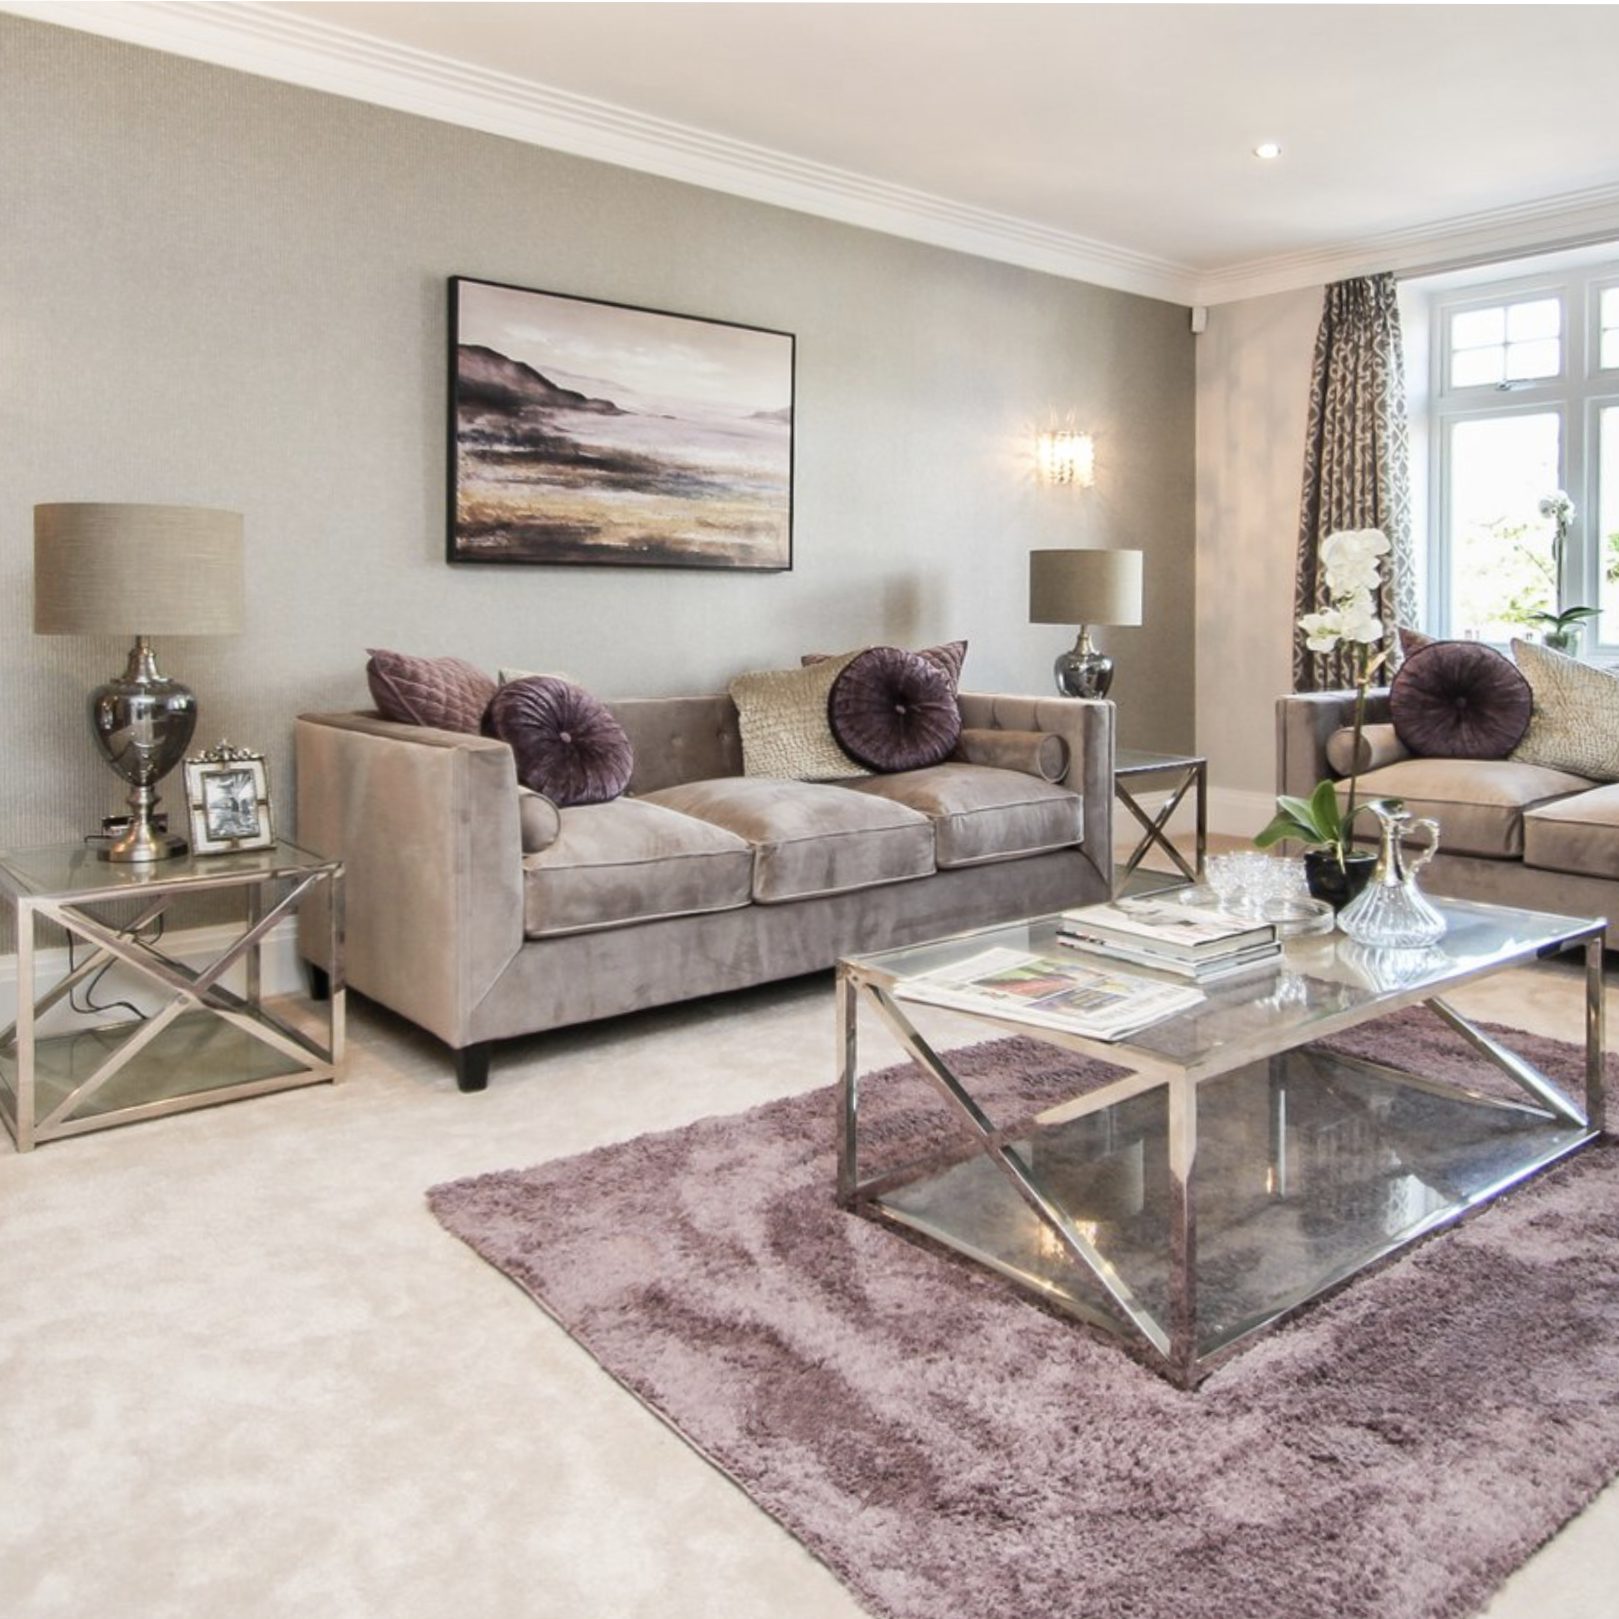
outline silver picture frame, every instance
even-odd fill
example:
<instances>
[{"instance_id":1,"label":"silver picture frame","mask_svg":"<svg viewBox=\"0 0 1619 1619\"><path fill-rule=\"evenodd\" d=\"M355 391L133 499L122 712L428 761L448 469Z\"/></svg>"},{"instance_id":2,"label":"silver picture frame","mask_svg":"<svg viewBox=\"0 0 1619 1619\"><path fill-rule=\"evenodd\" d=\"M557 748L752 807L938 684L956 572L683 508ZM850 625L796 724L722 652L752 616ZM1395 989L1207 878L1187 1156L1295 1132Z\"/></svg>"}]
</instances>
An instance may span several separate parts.
<instances>
[{"instance_id":1,"label":"silver picture frame","mask_svg":"<svg viewBox=\"0 0 1619 1619\"><path fill-rule=\"evenodd\" d=\"M220 743L218 747L184 761L185 787L192 853L198 855L224 854L271 847L274 837L266 761L261 754Z\"/></svg>"}]
</instances>

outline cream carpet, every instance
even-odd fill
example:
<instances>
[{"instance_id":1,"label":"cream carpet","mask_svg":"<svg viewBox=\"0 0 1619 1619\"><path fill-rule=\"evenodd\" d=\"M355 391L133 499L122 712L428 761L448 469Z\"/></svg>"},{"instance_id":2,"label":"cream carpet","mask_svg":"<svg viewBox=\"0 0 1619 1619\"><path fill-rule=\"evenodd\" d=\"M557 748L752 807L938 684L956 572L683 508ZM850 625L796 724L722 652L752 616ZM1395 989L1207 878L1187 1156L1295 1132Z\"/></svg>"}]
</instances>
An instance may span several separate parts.
<instances>
[{"instance_id":1,"label":"cream carpet","mask_svg":"<svg viewBox=\"0 0 1619 1619\"><path fill-rule=\"evenodd\" d=\"M523 1043L500 1051L489 1093L458 1096L439 1047L384 1014L355 1005L348 1081L48 1146L24 1157L0 1147L0 1500L0 1614L91 1619L296 1615L303 1619L551 1619L551 1615L675 1619L851 1619L861 1611L833 1578L427 1213L421 1191L436 1182L564 1154L825 1084L834 1061L829 981L821 978ZM1517 1573L1486 1611L1490 1619L1609 1619L1619 1571L1619 1488L1612 1489ZM1579 1031L1580 975L1552 964L1499 979L1455 998L1474 1014L1567 1038Z\"/></svg>"}]
</instances>

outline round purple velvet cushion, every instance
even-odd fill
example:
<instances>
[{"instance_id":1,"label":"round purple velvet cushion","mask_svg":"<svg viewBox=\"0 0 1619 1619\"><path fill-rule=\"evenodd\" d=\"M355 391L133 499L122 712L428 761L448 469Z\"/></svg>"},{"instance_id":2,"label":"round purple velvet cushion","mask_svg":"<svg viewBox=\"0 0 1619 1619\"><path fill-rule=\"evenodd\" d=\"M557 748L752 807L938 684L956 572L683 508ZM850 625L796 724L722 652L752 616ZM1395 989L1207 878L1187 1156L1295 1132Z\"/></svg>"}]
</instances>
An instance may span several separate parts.
<instances>
[{"instance_id":1,"label":"round purple velvet cushion","mask_svg":"<svg viewBox=\"0 0 1619 1619\"><path fill-rule=\"evenodd\" d=\"M1531 719L1532 699L1529 684L1512 662L1494 649L1475 642L1437 641L1411 653L1392 682L1389 713L1400 741L1415 755L1471 759L1504 759L1521 740Z\"/></svg>"},{"instance_id":2,"label":"round purple velvet cushion","mask_svg":"<svg viewBox=\"0 0 1619 1619\"><path fill-rule=\"evenodd\" d=\"M938 665L916 654L891 647L875 647L854 658L837 677L828 698L828 716L832 733L839 746L860 764L880 773L922 768L940 762L953 750L961 731L961 717L949 679Z\"/></svg>"},{"instance_id":3,"label":"round purple velvet cushion","mask_svg":"<svg viewBox=\"0 0 1619 1619\"><path fill-rule=\"evenodd\" d=\"M535 676L502 685L490 703L485 722L486 732L512 747L521 784L548 797L560 807L607 802L623 793L633 769L633 749L622 727L601 702L577 686L552 676Z\"/></svg>"}]
</instances>

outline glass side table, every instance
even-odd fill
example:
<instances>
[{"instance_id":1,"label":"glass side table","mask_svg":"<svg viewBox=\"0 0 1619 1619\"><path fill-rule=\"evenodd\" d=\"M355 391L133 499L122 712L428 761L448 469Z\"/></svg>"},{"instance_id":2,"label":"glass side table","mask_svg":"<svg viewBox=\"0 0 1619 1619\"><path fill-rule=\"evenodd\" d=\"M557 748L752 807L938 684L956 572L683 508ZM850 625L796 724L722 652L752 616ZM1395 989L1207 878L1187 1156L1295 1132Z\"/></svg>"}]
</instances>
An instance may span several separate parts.
<instances>
[{"instance_id":1,"label":"glass side table","mask_svg":"<svg viewBox=\"0 0 1619 1619\"><path fill-rule=\"evenodd\" d=\"M1116 875L1115 892L1122 890L1131 880L1144 857L1155 847L1165 853L1186 882L1197 883L1204 874L1207 837L1207 759L1201 756L1156 753L1119 748L1114 759L1114 797L1136 818L1144 833ZM1188 791L1195 788L1195 862L1190 864L1165 833L1166 826ZM1167 776L1168 797L1154 817L1133 796L1132 784L1142 780Z\"/></svg>"},{"instance_id":2,"label":"glass side table","mask_svg":"<svg viewBox=\"0 0 1619 1619\"><path fill-rule=\"evenodd\" d=\"M344 1018L342 865L284 842L267 849L208 857L184 856L149 865L111 863L81 843L0 853L0 894L13 908L17 924L18 1019L0 1034L0 1112L20 1152L48 1140L237 1099L336 1079L343 1058ZM330 992L322 1009L309 1009L314 1034L261 1003L259 954L266 935L313 896L322 904L329 936ZM170 998L148 1016L50 1035L39 1034L39 1020L72 991L115 962ZM176 898L209 891L239 891L245 912L240 932L211 963L197 969L167 953L153 930ZM36 930L41 920L61 928L86 952L42 995L36 981ZM227 987L224 977L240 963L242 991Z\"/></svg>"}]
</instances>

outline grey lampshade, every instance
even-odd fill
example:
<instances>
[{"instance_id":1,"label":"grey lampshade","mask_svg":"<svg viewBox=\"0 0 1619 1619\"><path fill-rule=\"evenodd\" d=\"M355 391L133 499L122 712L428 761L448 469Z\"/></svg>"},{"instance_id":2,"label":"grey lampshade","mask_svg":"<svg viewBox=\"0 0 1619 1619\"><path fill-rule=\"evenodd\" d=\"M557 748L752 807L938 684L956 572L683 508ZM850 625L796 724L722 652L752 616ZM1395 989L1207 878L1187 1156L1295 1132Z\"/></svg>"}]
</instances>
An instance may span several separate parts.
<instances>
[{"instance_id":1,"label":"grey lampshade","mask_svg":"<svg viewBox=\"0 0 1619 1619\"><path fill-rule=\"evenodd\" d=\"M240 632L244 623L243 520L239 513L201 507L105 503L54 503L35 506L35 633L133 636L234 634Z\"/></svg>"},{"instance_id":2,"label":"grey lampshade","mask_svg":"<svg viewBox=\"0 0 1619 1619\"><path fill-rule=\"evenodd\" d=\"M1142 623L1142 554L1139 550L1053 549L1030 552L1029 618L1031 623L1077 625L1135 626Z\"/></svg>"}]
</instances>

